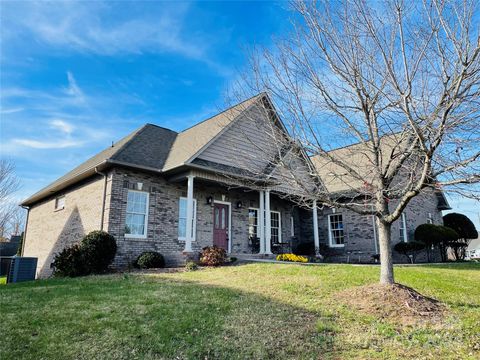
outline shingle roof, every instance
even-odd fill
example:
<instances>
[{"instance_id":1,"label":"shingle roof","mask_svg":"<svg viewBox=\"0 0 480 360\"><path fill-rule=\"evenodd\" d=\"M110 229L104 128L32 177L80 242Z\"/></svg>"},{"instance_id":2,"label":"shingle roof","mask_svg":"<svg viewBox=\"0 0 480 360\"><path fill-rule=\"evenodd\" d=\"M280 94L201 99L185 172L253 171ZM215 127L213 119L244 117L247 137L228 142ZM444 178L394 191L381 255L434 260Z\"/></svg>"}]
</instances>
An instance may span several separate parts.
<instances>
[{"instance_id":1,"label":"shingle roof","mask_svg":"<svg viewBox=\"0 0 480 360\"><path fill-rule=\"evenodd\" d=\"M373 155L369 147L370 143L358 143L329 151L329 153L335 159L337 159L351 168L359 174L362 179L359 179L348 173L347 169L340 165L334 163L326 156L319 155L311 157L311 159L328 192L346 192L359 189L364 185L364 181L371 183L373 182L372 164L374 163ZM381 139L382 157L383 164L385 164L393 153L394 155L399 151L395 149L397 143L403 141L395 134L386 136Z\"/></svg>"},{"instance_id":2,"label":"shingle roof","mask_svg":"<svg viewBox=\"0 0 480 360\"><path fill-rule=\"evenodd\" d=\"M236 119L239 114L248 108L265 94L259 94L187 129L179 133L151 124L146 124L131 133L78 166L52 183L23 201L21 205L28 206L72 184L95 173L95 169L108 163L136 166L162 172L170 170L183 165L190 161Z\"/></svg>"},{"instance_id":3,"label":"shingle roof","mask_svg":"<svg viewBox=\"0 0 480 360\"><path fill-rule=\"evenodd\" d=\"M69 181L93 169L103 163L108 159L115 155L119 151L140 131L145 127L145 125L134 131L109 147L89 159L44 188L23 201L21 205L29 205L61 189L64 184Z\"/></svg>"},{"instance_id":4,"label":"shingle roof","mask_svg":"<svg viewBox=\"0 0 480 360\"><path fill-rule=\"evenodd\" d=\"M246 110L265 94L259 94L236 105L218 114L179 133L173 144L170 154L164 166L163 171L167 171L186 163L202 150L206 146L210 143L225 129L236 119L239 114Z\"/></svg>"}]
</instances>

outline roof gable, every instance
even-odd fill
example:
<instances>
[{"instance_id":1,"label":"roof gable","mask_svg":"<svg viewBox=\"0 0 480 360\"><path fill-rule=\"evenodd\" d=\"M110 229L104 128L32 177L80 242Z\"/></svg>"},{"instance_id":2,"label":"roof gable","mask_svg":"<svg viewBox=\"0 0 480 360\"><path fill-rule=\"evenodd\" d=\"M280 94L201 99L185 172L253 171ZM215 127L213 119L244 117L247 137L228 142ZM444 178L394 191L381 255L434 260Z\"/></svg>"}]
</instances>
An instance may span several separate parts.
<instances>
[{"instance_id":1,"label":"roof gable","mask_svg":"<svg viewBox=\"0 0 480 360\"><path fill-rule=\"evenodd\" d=\"M221 134L235 121L240 114L246 110L260 98L264 94L260 94L244 101L216 115L193 126L179 133L174 142L167 160L162 171L167 171L191 162Z\"/></svg>"}]
</instances>

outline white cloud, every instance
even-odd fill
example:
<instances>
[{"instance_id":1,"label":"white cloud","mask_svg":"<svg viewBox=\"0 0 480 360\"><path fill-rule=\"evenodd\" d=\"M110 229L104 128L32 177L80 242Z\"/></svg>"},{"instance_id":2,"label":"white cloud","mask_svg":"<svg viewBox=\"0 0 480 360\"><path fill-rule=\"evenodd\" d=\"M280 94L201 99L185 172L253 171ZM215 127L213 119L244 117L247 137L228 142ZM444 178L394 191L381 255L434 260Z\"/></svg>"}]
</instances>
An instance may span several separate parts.
<instances>
[{"instance_id":1,"label":"white cloud","mask_svg":"<svg viewBox=\"0 0 480 360\"><path fill-rule=\"evenodd\" d=\"M69 135L73 132L74 128L75 127L71 124L63 120L58 119L54 119L50 121L50 125L52 128L57 129L64 133L64 134Z\"/></svg>"},{"instance_id":2,"label":"white cloud","mask_svg":"<svg viewBox=\"0 0 480 360\"><path fill-rule=\"evenodd\" d=\"M7 104L10 108L23 107L24 112L10 112L2 115L2 121L11 132L2 134L1 152L10 156L23 157L35 156L35 150L46 150L87 147L99 141L103 141L112 136L111 132L101 128L112 118L114 111L112 111L113 103L118 101L118 96L110 98L97 94L90 96L81 89L72 73L68 71L66 75L67 85L59 88L42 91L22 88L10 88L2 89L1 96L1 102Z\"/></svg>"},{"instance_id":3,"label":"white cloud","mask_svg":"<svg viewBox=\"0 0 480 360\"><path fill-rule=\"evenodd\" d=\"M20 107L16 108L2 109L0 111L0 114L11 114L23 111L24 109Z\"/></svg>"},{"instance_id":4,"label":"white cloud","mask_svg":"<svg viewBox=\"0 0 480 360\"><path fill-rule=\"evenodd\" d=\"M227 71L222 65L213 61L209 50L218 35L187 30L190 6L188 2L158 2L126 3L104 2L57 1L53 2L20 2L3 4L6 22L3 26L2 41L6 44L15 45L18 39L25 35L32 37L39 43L66 50L71 50L99 55L138 54L147 52L160 53L166 52L178 54L185 57L201 61L212 67Z\"/></svg>"},{"instance_id":5,"label":"white cloud","mask_svg":"<svg viewBox=\"0 0 480 360\"><path fill-rule=\"evenodd\" d=\"M77 83L73 75L70 71L67 72L68 86L65 92L73 98L77 99L80 102L84 102L86 101L85 96L83 92L77 84Z\"/></svg>"},{"instance_id":6,"label":"white cloud","mask_svg":"<svg viewBox=\"0 0 480 360\"><path fill-rule=\"evenodd\" d=\"M43 140L20 139L14 139L11 141L15 144L35 149L59 149L73 147L83 145L85 141L65 140L49 140L41 141Z\"/></svg>"}]
</instances>

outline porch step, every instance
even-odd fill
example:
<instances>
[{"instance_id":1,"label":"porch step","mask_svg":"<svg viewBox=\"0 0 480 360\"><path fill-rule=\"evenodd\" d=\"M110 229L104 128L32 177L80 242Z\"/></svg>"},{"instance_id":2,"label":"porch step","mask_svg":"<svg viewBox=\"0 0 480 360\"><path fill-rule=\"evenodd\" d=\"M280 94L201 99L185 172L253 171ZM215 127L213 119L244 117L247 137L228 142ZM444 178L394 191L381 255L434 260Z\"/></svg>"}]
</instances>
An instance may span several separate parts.
<instances>
[{"instance_id":1,"label":"porch step","mask_svg":"<svg viewBox=\"0 0 480 360\"><path fill-rule=\"evenodd\" d=\"M235 257L239 260L247 261L250 260L255 259L262 260L273 260L277 257L276 256L275 254L270 255L262 254L254 254L236 253L232 253L231 252L230 257Z\"/></svg>"}]
</instances>

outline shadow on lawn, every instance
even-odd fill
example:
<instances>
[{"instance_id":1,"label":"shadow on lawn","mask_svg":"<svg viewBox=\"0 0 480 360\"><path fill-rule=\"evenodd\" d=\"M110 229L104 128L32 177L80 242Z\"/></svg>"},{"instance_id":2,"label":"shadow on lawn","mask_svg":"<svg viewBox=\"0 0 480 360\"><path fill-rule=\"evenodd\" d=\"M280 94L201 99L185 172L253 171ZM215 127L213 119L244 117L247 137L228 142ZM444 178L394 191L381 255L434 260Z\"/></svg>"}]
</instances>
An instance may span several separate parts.
<instances>
[{"instance_id":1,"label":"shadow on lawn","mask_svg":"<svg viewBox=\"0 0 480 360\"><path fill-rule=\"evenodd\" d=\"M33 283L29 286L9 286L1 290L3 320L0 326L3 343L0 352L1 359L27 358L119 358L244 359L322 358L332 351L335 341L334 319L261 296L227 288L157 277L124 275L120 276L103 276L72 279L56 279Z\"/></svg>"}]
</instances>

